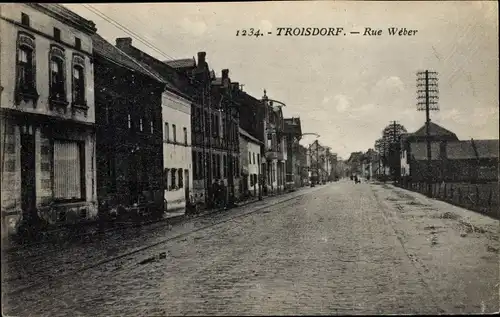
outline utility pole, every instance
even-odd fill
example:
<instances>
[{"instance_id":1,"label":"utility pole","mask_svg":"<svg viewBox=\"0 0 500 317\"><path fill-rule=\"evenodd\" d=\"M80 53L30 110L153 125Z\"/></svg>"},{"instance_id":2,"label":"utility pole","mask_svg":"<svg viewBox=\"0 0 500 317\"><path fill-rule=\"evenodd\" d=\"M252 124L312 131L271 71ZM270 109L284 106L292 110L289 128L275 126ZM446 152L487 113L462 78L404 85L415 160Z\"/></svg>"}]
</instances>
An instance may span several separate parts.
<instances>
[{"instance_id":1,"label":"utility pole","mask_svg":"<svg viewBox=\"0 0 500 317\"><path fill-rule=\"evenodd\" d=\"M426 70L425 71L417 72L417 111L425 111L426 115L426 131L427 153L427 191L428 195L432 195L432 168L431 164L432 160L431 149L430 126L430 111L438 111L439 109L438 101L439 97L437 72Z\"/></svg>"}]
</instances>

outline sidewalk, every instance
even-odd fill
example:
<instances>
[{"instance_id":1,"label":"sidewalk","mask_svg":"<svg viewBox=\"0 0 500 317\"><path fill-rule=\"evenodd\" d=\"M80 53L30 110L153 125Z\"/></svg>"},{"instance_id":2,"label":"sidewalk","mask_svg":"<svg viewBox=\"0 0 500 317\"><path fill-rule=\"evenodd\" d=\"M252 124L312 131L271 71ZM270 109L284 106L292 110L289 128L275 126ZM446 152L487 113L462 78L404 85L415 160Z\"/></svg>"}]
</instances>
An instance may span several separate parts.
<instances>
[{"instance_id":1,"label":"sidewalk","mask_svg":"<svg viewBox=\"0 0 500 317\"><path fill-rule=\"evenodd\" d=\"M369 184L387 223L393 227L395 234L406 252L409 259L422 276L422 282L428 284L431 292L437 295L437 299L443 306L447 306L446 311L476 312L481 313L498 310L498 282L499 234L499 220L431 198L415 192L407 190L388 184Z\"/></svg>"}]
</instances>

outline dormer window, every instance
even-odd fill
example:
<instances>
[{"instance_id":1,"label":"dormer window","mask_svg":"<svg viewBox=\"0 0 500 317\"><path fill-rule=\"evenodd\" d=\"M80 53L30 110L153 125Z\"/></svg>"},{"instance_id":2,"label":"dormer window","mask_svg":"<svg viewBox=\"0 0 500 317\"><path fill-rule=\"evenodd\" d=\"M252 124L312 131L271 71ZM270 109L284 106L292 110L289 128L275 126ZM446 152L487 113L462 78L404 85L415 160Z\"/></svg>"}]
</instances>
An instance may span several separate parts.
<instances>
[{"instance_id":1,"label":"dormer window","mask_svg":"<svg viewBox=\"0 0 500 317\"><path fill-rule=\"evenodd\" d=\"M67 105L66 95L65 74L65 57L63 49L56 47L52 47L50 53L50 74L49 72L50 80L50 100L60 105Z\"/></svg>"},{"instance_id":2,"label":"dormer window","mask_svg":"<svg viewBox=\"0 0 500 317\"><path fill-rule=\"evenodd\" d=\"M76 49L81 49L81 39L77 37L75 37L75 45Z\"/></svg>"},{"instance_id":3,"label":"dormer window","mask_svg":"<svg viewBox=\"0 0 500 317\"><path fill-rule=\"evenodd\" d=\"M21 13L21 24L25 26L30 26L30 20L29 15L25 14L26 13Z\"/></svg>"},{"instance_id":4,"label":"dormer window","mask_svg":"<svg viewBox=\"0 0 500 317\"><path fill-rule=\"evenodd\" d=\"M55 40L60 41L61 39L61 30L55 27L53 28L54 38Z\"/></svg>"}]
</instances>

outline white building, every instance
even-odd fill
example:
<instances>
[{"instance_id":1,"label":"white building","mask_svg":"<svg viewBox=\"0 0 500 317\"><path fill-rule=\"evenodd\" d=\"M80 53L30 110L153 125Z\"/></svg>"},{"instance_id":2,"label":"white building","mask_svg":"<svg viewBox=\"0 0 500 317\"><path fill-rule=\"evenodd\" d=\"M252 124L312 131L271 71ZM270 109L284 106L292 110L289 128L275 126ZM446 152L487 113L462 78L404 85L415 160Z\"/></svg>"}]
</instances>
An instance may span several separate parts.
<instances>
[{"instance_id":1,"label":"white building","mask_svg":"<svg viewBox=\"0 0 500 317\"><path fill-rule=\"evenodd\" d=\"M0 48L1 133L1 201L2 223L9 225L2 228L2 236L6 229L15 229L20 220L41 218L50 223L61 222L74 222L94 217L97 213L95 169L94 97L91 35L96 32L95 25L60 5L31 3L27 4L2 4L0 24L1 44Z\"/></svg>"},{"instance_id":2,"label":"white building","mask_svg":"<svg viewBox=\"0 0 500 317\"><path fill-rule=\"evenodd\" d=\"M239 128L240 138L239 137L240 151L241 181L240 192L244 195L248 193L256 198L260 193L259 181L259 175L261 175L261 146L264 144L241 128Z\"/></svg>"},{"instance_id":3,"label":"white building","mask_svg":"<svg viewBox=\"0 0 500 317\"><path fill-rule=\"evenodd\" d=\"M185 209L187 199L191 196L192 186L193 181L192 166L191 131L191 102L187 99L166 90L162 97L162 115L164 138L163 153L164 157L165 195L168 211L175 211Z\"/></svg>"}]
</instances>

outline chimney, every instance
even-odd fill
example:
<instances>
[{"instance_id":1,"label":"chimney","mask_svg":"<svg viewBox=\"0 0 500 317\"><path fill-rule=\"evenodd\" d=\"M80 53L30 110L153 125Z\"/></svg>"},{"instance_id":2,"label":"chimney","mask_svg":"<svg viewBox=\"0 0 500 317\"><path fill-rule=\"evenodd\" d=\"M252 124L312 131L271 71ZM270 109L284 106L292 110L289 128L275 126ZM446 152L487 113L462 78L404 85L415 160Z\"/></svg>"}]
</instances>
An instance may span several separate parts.
<instances>
[{"instance_id":1,"label":"chimney","mask_svg":"<svg viewBox=\"0 0 500 317\"><path fill-rule=\"evenodd\" d=\"M223 69L222 72L222 78L223 80L228 78L229 76L228 77L229 73L229 69Z\"/></svg>"},{"instance_id":2,"label":"chimney","mask_svg":"<svg viewBox=\"0 0 500 317\"><path fill-rule=\"evenodd\" d=\"M130 37L126 37L122 38L116 38L116 47L120 48L120 49L124 48L129 47L132 45L132 38Z\"/></svg>"},{"instance_id":3,"label":"chimney","mask_svg":"<svg viewBox=\"0 0 500 317\"><path fill-rule=\"evenodd\" d=\"M206 61L206 52L198 52L198 65L203 65Z\"/></svg>"}]
</instances>

